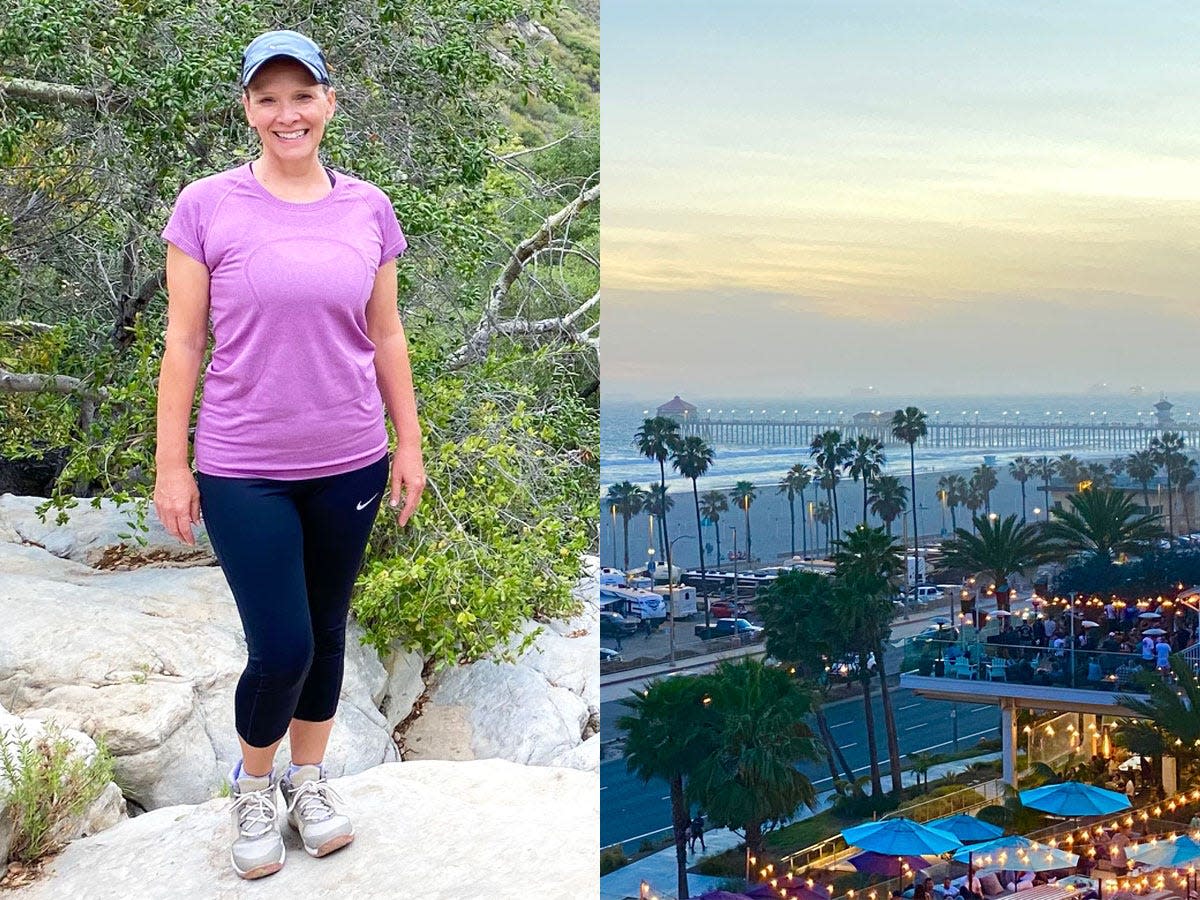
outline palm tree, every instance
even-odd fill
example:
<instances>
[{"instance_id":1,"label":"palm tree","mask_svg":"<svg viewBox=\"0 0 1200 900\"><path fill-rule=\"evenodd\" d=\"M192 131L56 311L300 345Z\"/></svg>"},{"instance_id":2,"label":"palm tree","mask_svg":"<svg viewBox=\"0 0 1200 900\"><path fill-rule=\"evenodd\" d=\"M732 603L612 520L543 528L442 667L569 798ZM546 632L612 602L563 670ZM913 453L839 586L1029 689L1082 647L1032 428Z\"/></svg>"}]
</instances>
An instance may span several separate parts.
<instances>
[{"instance_id":1,"label":"palm tree","mask_svg":"<svg viewBox=\"0 0 1200 900\"><path fill-rule=\"evenodd\" d=\"M1114 474L1103 461L1093 461L1083 465L1082 474L1085 480L1090 483L1089 489L1107 489L1113 487L1115 480Z\"/></svg>"},{"instance_id":2,"label":"palm tree","mask_svg":"<svg viewBox=\"0 0 1200 900\"><path fill-rule=\"evenodd\" d=\"M850 446L851 456L848 462L848 472L856 483L861 476L863 483L863 503L861 524L865 525L867 520L869 486L881 475L885 458L883 442L862 433Z\"/></svg>"},{"instance_id":3,"label":"palm tree","mask_svg":"<svg viewBox=\"0 0 1200 900\"><path fill-rule=\"evenodd\" d=\"M963 504L971 514L972 522L972 531L974 534L976 526L975 522L978 517L978 511L984 507L985 497L972 482L967 484L967 491L963 499Z\"/></svg>"},{"instance_id":4,"label":"palm tree","mask_svg":"<svg viewBox=\"0 0 1200 900\"><path fill-rule=\"evenodd\" d=\"M705 701L706 685L700 676L682 676L652 682L643 689L620 701L630 712L617 719L617 727L627 734L624 750L627 769L646 783L659 777L669 784L678 879L678 896L688 898L686 854L686 835L690 817L685 798L685 780L703 758L712 752L710 717Z\"/></svg>"},{"instance_id":5,"label":"palm tree","mask_svg":"<svg viewBox=\"0 0 1200 900\"><path fill-rule=\"evenodd\" d=\"M643 426L635 433L634 445L642 455L649 459L658 461L660 468L660 480L664 502L662 503L661 534L669 579L672 572L671 544L668 536L666 514L669 508L666 498L665 463L679 442L678 423L669 417L657 416L643 420Z\"/></svg>"},{"instance_id":6,"label":"palm tree","mask_svg":"<svg viewBox=\"0 0 1200 900\"><path fill-rule=\"evenodd\" d=\"M747 560L752 562L750 522L749 511L750 506L756 498L756 489L752 481L738 480L729 495L731 500L743 509L745 515Z\"/></svg>"},{"instance_id":7,"label":"palm tree","mask_svg":"<svg viewBox=\"0 0 1200 900\"><path fill-rule=\"evenodd\" d=\"M646 492L639 486L628 481L624 481L610 486L606 495L610 504L622 518L624 542L624 571L629 572L629 521L643 510L646 497Z\"/></svg>"},{"instance_id":8,"label":"palm tree","mask_svg":"<svg viewBox=\"0 0 1200 900\"><path fill-rule=\"evenodd\" d=\"M1159 437L1151 440L1149 448L1156 463L1163 468L1166 476L1167 484L1168 518L1168 530L1171 535L1175 534L1173 518L1172 485L1173 470L1176 466L1178 457L1182 455L1185 440L1176 432L1165 432Z\"/></svg>"},{"instance_id":9,"label":"palm tree","mask_svg":"<svg viewBox=\"0 0 1200 900\"><path fill-rule=\"evenodd\" d=\"M901 410L896 410L891 421L893 434L896 438L909 444L910 449L911 504L913 519L913 555L914 561L913 574L914 586L921 568L919 558L919 529L917 517L917 503L915 481L915 443L927 434L926 414L913 405Z\"/></svg>"},{"instance_id":10,"label":"palm tree","mask_svg":"<svg viewBox=\"0 0 1200 900\"><path fill-rule=\"evenodd\" d=\"M1009 464L1009 475L1020 484L1021 492L1021 523L1026 525L1026 484L1032 473L1029 464L1029 460L1023 456L1017 456Z\"/></svg>"},{"instance_id":11,"label":"palm tree","mask_svg":"<svg viewBox=\"0 0 1200 900\"><path fill-rule=\"evenodd\" d=\"M949 474L939 479L938 486L943 495L943 499L950 511L952 522L952 531L957 529L956 509L958 505L963 505L968 491L968 486L965 478L957 474Z\"/></svg>"},{"instance_id":12,"label":"palm tree","mask_svg":"<svg viewBox=\"0 0 1200 900\"><path fill-rule=\"evenodd\" d=\"M794 503L795 497L799 495L803 505L804 492L812 481L811 475L807 467L800 462L791 467L783 477L777 491L787 496L790 514L791 555L795 557L795 508ZM806 528L802 536L804 547L804 556L807 557Z\"/></svg>"},{"instance_id":13,"label":"palm tree","mask_svg":"<svg viewBox=\"0 0 1200 900\"><path fill-rule=\"evenodd\" d=\"M748 854L755 856L762 853L764 823L790 818L801 804L812 806L817 798L811 782L796 767L798 761L819 759L819 747L805 721L813 706L810 695L782 669L765 665L756 659L720 662L712 675L702 676L708 690L709 710L714 720L706 735L712 750L694 766L686 793L704 809L715 826L743 829Z\"/></svg>"},{"instance_id":14,"label":"palm tree","mask_svg":"<svg viewBox=\"0 0 1200 900\"><path fill-rule=\"evenodd\" d=\"M833 511L830 505L823 501L817 503L814 508L813 515L814 522L824 525L826 534L825 549L827 554L832 543L832 539L830 531L830 526L833 520Z\"/></svg>"},{"instance_id":15,"label":"palm tree","mask_svg":"<svg viewBox=\"0 0 1200 900\"><path fill-rule=\"evenodd\" d=\"M877 478L871 487L871 495L870 510L878 516L884 522L887 534L892 535L892 523L907 509L908 488L901 483L898 477L884 475Z\"/></svg>"},{"instance_id":16,"label":"palm tree","mask_svg":"<svg viewBox=\"0 0 1200 900\"><path fill-rule=\"evenodd\" d=\"M659 519L660 527L658 536L659 544L659 549L665 560L667 547L665 543L666 533L666 516L674 505L674 500L667 492L664 485L654 482L649 485L645 502L644 509L650 517Z\"/></svg>"},{"instance_id":17,"label":"palm tree","mask_svg":"<svg viewBox=\"0 0 1200 900\"><path fill-rule=\"evenodd\" d=\"M1064 454L1059 456L1056 462L1056 470L1058 475L1068 484L1077 486L1082 479L1082 462L1076 457L1071 454Z\"/></svg>"},{"instance_id":18,"label":"palm tree","mask_svg":"<svg viewBox=\"0 0 1200 900\"><path fill-rule=\"evenodd\" d=\"M1070 495L1071 512L1056 508L1053 512L1054 520L1045 529L1045 536L1054 543L1058 557L1065 558L1078 554L1087 554L1113 561L1122 553L1135 553L1163 535L1160 516L1141 514L1132 500L1122 491L1099 489L1093 489Z\"/></svg>"},{"instance_id":19,"label":"palm tree","mask_svg":"<svg viewBox=\"0 0 1200 900\"><path fill-rule=\"evenodd\" d=\"M1130 454L1126 459L1126 470L1131 479L1141 484L1143 491L1143 497L1146 514L1150 513L1152 509L1148 493L1149 483L1156 477L1158 470L1158 465L1151 450L1147 449Z\"/></svg>"},{"instance_id":20,"label":"palm tree","mask_svg":"<svg viewBox=\"0 0 1200 900\"><path fill-rule=\"evenodd\" d=\"M728 510L726 496L723 492L715 490L709 490L701 498L701 513L714 527L716 538L716 553L719 561L722 557L720 546L720 529L719 525L720 515Z\"/></svg>"},{"instance_id":21,"label":"palm tree","mask_svg":"<svg viewBox=\"0 0 1200 900\"><path fill-rule=\"evenodd\" d=\"M1031 469L1033 475L1043 480L1043 485L1044 501L1043 505L1045 521L1049 522L1050 494L1050 481L1057 472L1057 463L1044 454L1033 461Z\"/></svg>"},{"instance_id":22,"label":"palm tree","mask_svg":"<svg viewBox=\"0 0 1200 900\"><path fill-rule=\"evenodd\" d=\"M983 496L985 514L990 516L990 493L998 486L998 479L992 467L984 463L972 470L969 484Z\"/></svg>"},{"instance_id":23,"label":"palm tree","mask_svg":"<svg viewBox=\"0 0 1200 900\"><path fill-rule=\"evenodd\" d=\"M1197 460L1180 457L1178 465L1172 476L1179 491L1185 517L1187 532L1192 533L1192 526L1190 516L1190 505L1187 498L1188 488L1197 480Z\"/></svg>"},{"instance_id":24,"label":"palm tree","mask_svg":"<svg viewBox=\"0 0 1200 900\"><path fill-rule=\"evenodd\" d=\"M901 792L901 765L897 731L885 666L884 645L891 635L890 624L896 611L890 598L899 577L906 567L903 558L904 548L896 543L882 528L871 528L861 525L852 532L847 533L839 551L834 557L836 576L850 586L859 598L854 632L857 639L870 646L875 656L884 715L893 793Z\"/></svg>"},{"instance_id":25,"label":"palm tree","mask_svg":"<svg viewBox=\"0 0 1200 900\"><path fill-rule=\"evenodd\" d=\"M759 596L758 609L763 621L766 651L770 656L783 661L803 681L815 690L817 699L822 701L828 697L829 683L826 674L827 661L840 655L845 643L845 636L836 628L828 611L833 608L832 595L834 580L817 573L794 570L784 572ZM821 702L816 702L813 714L819 736L824 746L831 779L836 783L843 777L853 783L854 774L838 742L834 737Z\"/></svg>"},{"instance_id":26,"label":"palm tree","mask_svg":"<svg viewBox=\"0 0 1200 900\"><path fill-rule=\"evenodd\" d=\"M697 479L707 473L712 464L714 457L713 451L701 437L689 435L679 442L672 455L672 465L682 476L691 479L692 485L697 527L697 538L699 549L701 585L706 585L704 546L701 521L701 513ZM711 624L707 602L705 608L705 626Z\"/></svg>"},{"instance_id":27,"label":"palm tree","mask_svg":"<svg viewBox=\"0 0 1200 900\"><path fill-rule=\"evenodd\" d=\"M984 516L975 516L973 520L977 535L960 528L956 529L954 537L942 544L944 565L987 575L998 588L1006 583L1010 575L1020 573L1050 558L1050 553L1041 536L1041 525L1020 525L1015 514L996 521ZM1009 606L1009 595L997 591L998 608L1007 610Z\"/></svg>"},{"instance_id":28,"label":"palm tree","mask_svg":"<svg viewBox=\"0 0 1200 900\"><path fill-rule=\"evenodd\" d=\"M833 510L835 528L840 534L840 518L837 495L835 489L841 470L848 460L851 452L848 444L842 441L841 432L835 429L830 429L814 437L810 446L810 455L826 476L822 480L822 487L826 487L828 500Z\"/></svg>"},{"instance_id":29,"label":"palm tree","mask_svg":"<svg viewBox=\"0 0 1200 900\"><path fill-rule=\"evenodd\" d=\"M1138 719L1119 719L1116 737L1119 745L1154 758L1156 771L1160 771L1159 759L1168 753L1179 758L1181 769L1200 761L1200 681L1190 664L1182 655L1172 654L1169 659L1170 678L1153 672L1138 673L1135 682L1143 696L1118 695L1117 702L1138 714Z\"/></svg>"},{"instance_id":30,"label":"palm tree","mask_svg":"<svg viewBox=\"0 0 1200 900\"><path fill-rule=\"evenodd\" d=\"M819 488L826 491L827 501L821 504L829 508L829 515L827 520L821 520L826 527L825 543L827 551L834 545L834 525L836 518L836 486L840 478L839 471L828 472L819 469L815 470L821 472L817 484Z\"/></svg>"}]
</instances>

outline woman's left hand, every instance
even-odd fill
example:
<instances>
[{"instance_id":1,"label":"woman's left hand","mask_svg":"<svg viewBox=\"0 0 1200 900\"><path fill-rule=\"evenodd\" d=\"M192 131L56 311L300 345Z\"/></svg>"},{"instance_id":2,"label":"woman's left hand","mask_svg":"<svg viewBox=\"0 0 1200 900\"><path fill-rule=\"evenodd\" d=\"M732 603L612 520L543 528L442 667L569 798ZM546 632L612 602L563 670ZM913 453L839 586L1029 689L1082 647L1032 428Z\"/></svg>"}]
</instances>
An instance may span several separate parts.
<instances>
[{"instance_id":1,"label":"woman's left hand","mask_svg":"<svg viewBox=\"0 0 1200 900\"><path fill-rule=\"evenodd\" d=\"M418 507L426 482L426 476L419 447L410 449L398 448L393 459L391 474L391 492L389 504L392 508L400 507L397 517L398 525L404 527Z\"/></svg>"}]
</instances>

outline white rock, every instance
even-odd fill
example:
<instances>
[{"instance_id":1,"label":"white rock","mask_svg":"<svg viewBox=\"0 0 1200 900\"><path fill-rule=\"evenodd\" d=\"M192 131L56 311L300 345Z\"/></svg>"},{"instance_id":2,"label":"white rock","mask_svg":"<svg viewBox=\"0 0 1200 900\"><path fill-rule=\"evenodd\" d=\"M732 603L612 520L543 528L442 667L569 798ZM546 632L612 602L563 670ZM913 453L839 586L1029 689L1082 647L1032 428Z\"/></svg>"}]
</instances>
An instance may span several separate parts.
<instances>
[{"instance_id":1,"label":"white rock","mask_svg":"<svg viewBox=\"0 0 1200 900\"><path fill-rule=\"evenodd\" d=\"M201 805L163 808L124 822L100 834L73 843L49 863L43 880L22 889L22 900L56 900L63 897L114 900L161 895L167 885L172 898L294 898L486 897L501 900L529 897L581 900L598 895L598 778L594 773L518 766L499 761L450 764L435 762L385 765L333 782L355 822L356 842L331 856L315 860L303 853L293 832L286 828L287 862L280 872L249 885L237 879L228 862L228 800L214 800Z\"/></svg>"},{"instance_id":2,"label":"white rock","mask_svg":"<svg viewBox=\"0 0 1200 900\"><path fill-rule=\"evenodd\" d=\"M432 681L420 718L409 726L403 738L407 759L501 758L530 765L557 765L560 759L573 768L599 768L599 751L589 746L574 753L594 732L599 713L599 615L596 559L585 559L585 574L574 592L581 605L581 612L570 619L542 624L530 622L511 638L505 649L514 654L529 634L536 633L532 645L509 664L487 660L443 672Z\"/></svg>"},{"instance_id":3,"label":"white rock","mask_svg":"<svg viewBox=\"0 0 1200 900\"><path fill-rule=\"evenodd\" d=\"M57 511L50 510L44 523L35 508L46 501L42 498L0 494L0 539L12 542L14 534L21 540L44 548L54 555L101 568L128 568L129 564L210 565L216 563L202 528L196 547L185 545L169 535L150 509L146 516L147 531L142 532L136 526L136 518L132 507L123 507L107 499L101 501L99 508L93 508L90 500L80 500L78 506L68 511L69 521L64 525L56 524ZM135 536L140 536L145 543L140 543Z\"/></svg>"},{"instance_id":4,"label":"white rock","mask_svg":"<svg viewBox=\"0 0 1200 900\"><path fill-rule=\"evenodd\" d=\"M117 572L97 571L31 546L0 542L0 694L15 712L54 721L105 738L114 754L118 781L127 786L130 798L145 807L203 801L215 795L240 753L233 724L234 690L247 656L239 617L223 575L217 567L151 568ZM386 673L369 648L359 647L361 629L352 622L348 631L346 676L326 762L331 775L360 771L397 756L387 723L372 699L383 691ZM9 514L21 499L4 496Z\"/></svg>"},{"instance_id":5,"label":"white rock","mask_svg":"<svg viewBox=\"0 0 1200 900\"><path fill-rule=\"evenodd\" d=\"M424 661L419 653L395 647L383 667L388 674L381 701L381 709L388 723L389 733L410 715L417 700L424 693L425 685L422 676Z\"/></svg>"},{"instance_id":6,"label":"white rock","mask_svg":"<svg viewBox=\"0 0 1200 900\"><path fill-rule=\"evenodd\" d=\"M599 734L595 734L583 743L562 753L551 761L551 765L596 772L600 763L600 739Z\"/></svg>"},{"instance_id":7,"label":"white rock","mask_svg":"<svg viewBox=\"0 0 1200 900\"><path fill-rule=\"evenodd\" d=\"M587 705L568 691L550 686L541 675L526 667L485 661L466 667L448 671L439 680L424 708L422 715L407 731L406 743L414 758L430 758L426 748L443 744L436 734L441 725L442 711L450 707L451 724L462 723L463 709L471 730L470 747L476 758L501 758L524 764L542 765L581 742L580 716L587 717Z\"/></svg>"}]
</instances>

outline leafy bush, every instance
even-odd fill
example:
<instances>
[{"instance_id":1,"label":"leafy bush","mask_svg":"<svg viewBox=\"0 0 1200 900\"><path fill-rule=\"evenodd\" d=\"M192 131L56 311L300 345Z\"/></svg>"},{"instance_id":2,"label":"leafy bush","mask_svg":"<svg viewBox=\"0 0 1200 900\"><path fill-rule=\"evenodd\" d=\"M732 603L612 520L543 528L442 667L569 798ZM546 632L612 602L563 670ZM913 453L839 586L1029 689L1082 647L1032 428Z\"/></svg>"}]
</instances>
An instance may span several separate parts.
<instances>
[{"instance_id":1,"label":"leafy bush","mask_svg":"<svg viewBox=\"0 0 1200 900\"><path fill-rule=\"evenodd\" d=\"M0 734L0 804L7 804L6 815L10 817L14 826L10 857L23 862L32 861L56 849L63 836L62 831L71 818L82 814L112 779L114 770L112 758L104 746L98 742L98 751L88 760L80 756L74 743L53 726L48 726L37 738L28 738L20 728Z\"/></svg>"},{"instance_id":2,"label":"leafy bush","mask_svg":"<svg viewBox=\"0 0 1200 900\"><path fill-rule=\"evenodd\" d=\"M550 377L543 387L528 381L534 355L518 350L505 357L493 357L480 367L430 380L421 395L428 487L418 514L403 532L386 509L378 523L353 606L371 644L382 650L395 640L419 649L442 665L477 658L503 643L528 618L561 616L573 608L571 591L579 575L579 558L593 542L599 516L595 461L582 462L579 456L598 443L597 418L560 379Z\"/></svg>"},{"instance_id":3,"label":"leafy bush","mask_svg":"<svg viewBox=\"0 0 1200 900\"><path fill-rule=\"evenodd\" d=\"M621 845L618 845L604 849L601 853L600 858L600 875L602 876L623 867L629 863L629 859L625 854Z\"/></svg>"}]
</instances>

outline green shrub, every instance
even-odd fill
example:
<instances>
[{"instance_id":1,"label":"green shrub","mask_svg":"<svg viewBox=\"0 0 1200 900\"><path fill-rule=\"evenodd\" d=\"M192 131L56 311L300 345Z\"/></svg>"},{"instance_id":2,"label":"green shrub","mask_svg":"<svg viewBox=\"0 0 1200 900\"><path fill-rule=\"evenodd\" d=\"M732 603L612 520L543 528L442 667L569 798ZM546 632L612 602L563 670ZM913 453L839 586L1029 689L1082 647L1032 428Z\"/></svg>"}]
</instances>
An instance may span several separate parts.
<instances>
[{"instance_id":1,"label":"green shrub","mask_svg":"<svg viewBox=\"0 0 1200 900\"><path fill-rule=\"evenodd\" d=\"M5 814L11 818L14 828L9 854L12 859L29 862L55 850L60 839L59 829L72 817L82 814L112 780L114 767L112 757L100 741L96 754L88 761L79 756L74 743L53 726L48 726L37 738L28 738L20 727L12 733L0 732L0 772L4 777L5 786L0 787L0 804L8 805Z\"/></svg>"},{"instance_id":2,"label":"green shrub","mask_svg":"<svg viewBox=\"0 0 1200 900\"><path fill-rule=\"evenodd\" d=\"M602 876L623 867L629 863L629 859L625 854L621 845L618 845L604 849L601 853L600 858L600 875Z\"/></svg>"},{"instance_id":3,"label":"green shrub","mask_svg":"<svg viewBox=\"0 0 1200 900\"><path fill-rule=\"evenodd\" d=\"M505 642L527 619L562 617L576 606L570 593L580 574L580 557L593 544L599 516L596 461L591 449L598 445L597 410L578 399L550 353L513 350L466 371L419 376L428 486L418 513L403 532L385 506L374 533L353 604L370 643L382 652L395 640L421 651L439 667L479 658ZM537 371L545 373L540 384L533 376Z\"/></svg>"}]
</instances>

